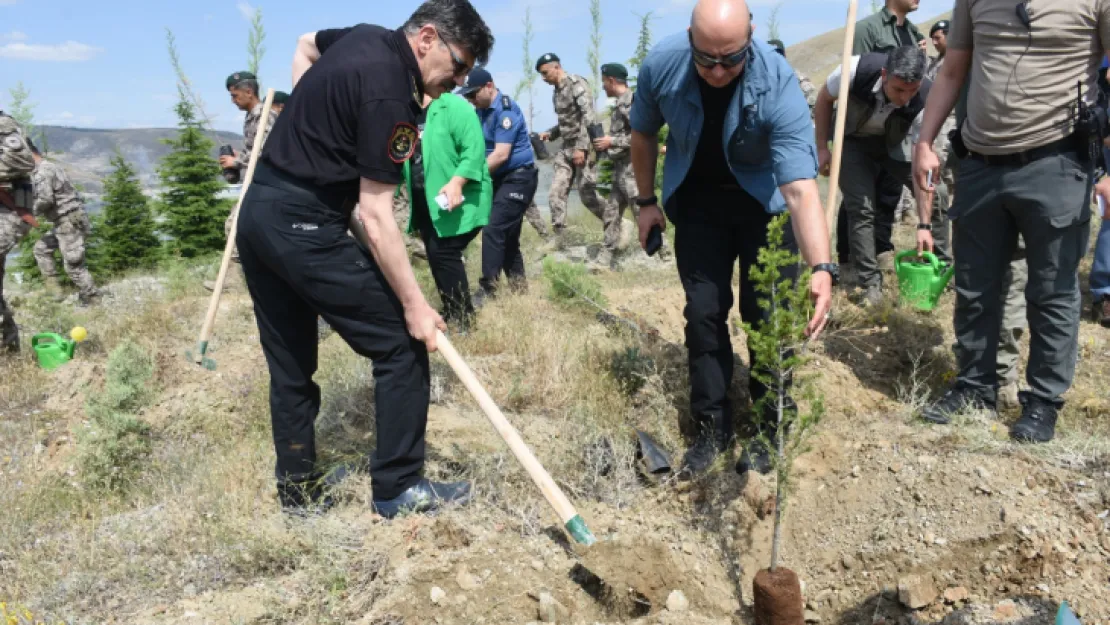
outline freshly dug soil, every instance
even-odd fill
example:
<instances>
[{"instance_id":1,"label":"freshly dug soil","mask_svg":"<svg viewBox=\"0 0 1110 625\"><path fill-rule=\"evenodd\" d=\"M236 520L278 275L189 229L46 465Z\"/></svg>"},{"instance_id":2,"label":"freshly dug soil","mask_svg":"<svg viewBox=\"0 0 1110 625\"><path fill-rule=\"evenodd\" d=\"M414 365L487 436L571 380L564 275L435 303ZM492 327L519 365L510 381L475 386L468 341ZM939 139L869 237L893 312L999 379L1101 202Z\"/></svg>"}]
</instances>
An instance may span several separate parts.
<instances>
[{"instance_id":1,"label":"freshly dug soil","mask_svg":"<svg viewBox=\"0 0 1110 625\"><path fill-rule=\"evenodd\" d=\"M804 625L803 603L799 579L795 572L780 566L773 571L766 569L760 570L756 575L753 583L755 620L757 625Z\"/></svg>"}]
</instances>

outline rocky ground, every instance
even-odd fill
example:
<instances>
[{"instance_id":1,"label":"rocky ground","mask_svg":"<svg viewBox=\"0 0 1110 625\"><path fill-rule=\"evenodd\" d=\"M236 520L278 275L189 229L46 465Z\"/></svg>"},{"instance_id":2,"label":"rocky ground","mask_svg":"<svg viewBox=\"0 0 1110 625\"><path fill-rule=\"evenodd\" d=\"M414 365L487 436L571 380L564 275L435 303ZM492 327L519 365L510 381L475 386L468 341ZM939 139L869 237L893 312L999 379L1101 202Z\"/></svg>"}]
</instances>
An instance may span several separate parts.
<instances>
[{"instance_id":1,"label":"rocky ground","mask_svg":"<svg viewBox=\"0 0 1110 625\"><path fill-rule=\"evenodd\" d=\"M434 404L429 418L429 475L474 479L478 495L470 507L385 522L369 511L370 479L361 474L345 483L341 505L322 517L292 520L277 512L272 491L266 377L247 295L232 290L222 303L211 355L220 365L213 373L187 361L208 296L199 286L211 264L114 283L105 303L88 311L17 295L25 335L83 324L92 333L75 361L50 375L25 358L0 364L0 504L7 528L0 537L0 600L51 623L508 623L751 623L751 578L770 561L774 481L733 471L734 455L697 481L644 475L629 426L647 430L679 460L687 399L681 318L684 301L672 264L634 253L617 273L595 273L607 298L606 311L641 328L631 334L595 310L553 303L536 264L529 293L495 302L483 311L479 328L455 344L600 540L589 549L571 543L551 510L441 359L433 357ZM1064 600L1087 625L1110 625L1110 332L1083 321L1080 372L1068 399L1058 440L1037 448L1013 445L1005 435L1012 413L995 420L973 413L947 427L926 426L913 419L914 410L951 379L951 293L931 315L891 306L863 312L840 293L833 326L810 366L826 399L827 415L796 467L796 486L786 508L783 562L802 578L809 623L874 625L1050 623ZM124 338L139 341L154 359L156 395L139 417L152 428L153 451L140 475L124 490L102 494L83 485L79 459L88 399L102 391L107 353ZM317 426L326 456L336 462L374 448L371 369L333 335L321 342L322 414ZM636 347L650 365L641 389L622 393L611 367L613 353ZM746 369L739 367L733 389L739 415L746 413ZM590 256L590 246L559 251L567 261ZM540 245L528 234L534 261ZM733 331L738 354L743 333Z\"/></svg>"}]
</instances>

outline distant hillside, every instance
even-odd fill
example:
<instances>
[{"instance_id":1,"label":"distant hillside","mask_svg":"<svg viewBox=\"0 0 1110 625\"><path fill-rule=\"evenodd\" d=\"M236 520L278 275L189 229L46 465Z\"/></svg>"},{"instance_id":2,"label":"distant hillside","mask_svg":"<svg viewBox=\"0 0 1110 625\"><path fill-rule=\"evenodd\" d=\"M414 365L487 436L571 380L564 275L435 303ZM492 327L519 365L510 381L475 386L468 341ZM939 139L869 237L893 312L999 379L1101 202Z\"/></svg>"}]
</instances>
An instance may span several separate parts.
<instances>
[{"instance_id":1,"label":"distant hillside","mask_svg":"<svg viewBox=\"0 0 1110 625\"><path fill-rule=\"evenodd\" d=\"M47 146L49 150L48 158L62 164L75 183L79 184L88 195L98 196L102 189L101 179L111 172L110 160L117 147L137 171L144 189L151 190L158 186L156 168L159 160L169 152L169 147L160 140L172 138L179 132L174 128L107 129L90 129L47 125L35 127L36 140L40 131L45 132ZM229 143L240 149L242 145L242 137L238 134L220 131L207 133L218 145ZM212 154L216 157L215 148Z\"/></svg>"},{"instance_id":2,"label":"distant hillside","mask_svg":"<svg viewBox=\"0 0 1110 625\"><path fill-rule=\"evenodd\" d=\"M792 66L809 77L816 84L820 85L841 61L844 33L844 28L842 27L788 47L786 51L787 57ZM915 19L915 15L911 14L910 19L927 38L929 28L939 20L951 18L951 11L925 20ZM929 55L935 55L936 51L929 42ZM861 14L861 19L867 15Z\"/></svg>"}]
</instances>

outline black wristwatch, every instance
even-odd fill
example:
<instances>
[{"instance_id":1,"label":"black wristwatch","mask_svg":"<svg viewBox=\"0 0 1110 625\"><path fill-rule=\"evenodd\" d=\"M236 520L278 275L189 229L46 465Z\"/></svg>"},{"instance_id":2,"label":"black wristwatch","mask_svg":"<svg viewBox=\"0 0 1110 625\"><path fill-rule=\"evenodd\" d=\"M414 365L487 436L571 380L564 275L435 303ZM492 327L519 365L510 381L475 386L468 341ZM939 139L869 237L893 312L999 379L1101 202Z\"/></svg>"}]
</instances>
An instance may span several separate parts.
<instances>
[{"instance_id":1,"label":"black wristwatch","mask_svg":"<svg viewBox=\"0 0 1110 625\"><path fill-rule=\"evenodd\" d=\"M635 202L638 207L644 207L658 204L658 198L654 194L645 198L636 198Z\"/></svg>"},{"instance_id":2,"label":"black wristwatch","mask_svg":"<svg viewBox=\"0 0 1110 625\"><path fill-rule=\"evenodd\" d=\"M920 230L932 231L932 225L930 224L926 224L920 223L917 225L917 229Z\"/></svg>"},{"instance_id":3,"label":"black wristwatch","mask_svg":"<svg viewBox=\"0 0 1110 625\"><path fill-rule=\"evenodd\" d=\"M834 263L820 263L812 267L812 273L816 273L822 271L828 272L832 279L832 283L834 286L838 284L839 280L839 266Z\"/></svg>"}]
</instances>

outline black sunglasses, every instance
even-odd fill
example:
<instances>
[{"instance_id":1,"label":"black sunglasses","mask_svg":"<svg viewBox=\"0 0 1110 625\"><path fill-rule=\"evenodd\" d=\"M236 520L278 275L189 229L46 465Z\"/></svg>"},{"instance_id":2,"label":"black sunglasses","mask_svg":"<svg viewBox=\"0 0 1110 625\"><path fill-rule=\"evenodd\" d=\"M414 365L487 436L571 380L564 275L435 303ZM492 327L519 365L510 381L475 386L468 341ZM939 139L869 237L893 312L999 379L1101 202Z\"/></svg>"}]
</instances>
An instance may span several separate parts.
<instances>
[{"instance_id":1,"label":"black sunglasses","mask_svg":"<svg viewBox=\"0 0 1110 625\"><path fill-rule=\"evenodd\" d=\"M688 31L688 36L694 62L704 68L711 69L720 64L723 68L728 69L738 66L744 62L748 54L752 44L751 39L749 35L749 42L739 50L723 57L718 57L710 55L697 49L693 42L692 33Z\"/></svg>"},{"instance_id":2,"label":"black sunglasses","mask_svg":"<svg viewBox=\"0 0 1110 625\"><path fill-rule=\"evenodd\" d=\"M455 76L468 74L471 69L471 67L457 55L444 38L437 32L437 36L448 51L453 63L453 71Z\"/></svg>"}]
</instances>

